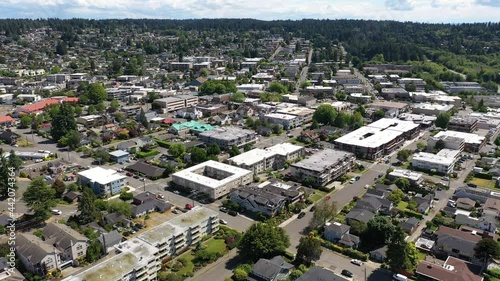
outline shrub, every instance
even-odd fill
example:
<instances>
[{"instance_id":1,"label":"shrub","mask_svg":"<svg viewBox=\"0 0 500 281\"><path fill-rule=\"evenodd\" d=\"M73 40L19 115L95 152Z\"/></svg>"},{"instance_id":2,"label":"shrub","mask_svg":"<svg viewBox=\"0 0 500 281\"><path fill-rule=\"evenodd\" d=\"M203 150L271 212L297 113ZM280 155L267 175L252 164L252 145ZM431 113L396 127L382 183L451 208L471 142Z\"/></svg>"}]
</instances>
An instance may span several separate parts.
<instances>
[{"instance_id":1,"label":"shrub","mask_svg":"<svg viewBox=\"0 0 500 281\"><path fill-rule=\"evenodd\" d=\"M144 152L136 152L137 157L141 158L145 158L153 156L159 154L159 151L157 150L150 150L152 151Z\"/></svg>"},{"instance_id":2,"label":"shrub","mask_svg":"<svg viewBox=\"0 0 500 281\"><path fill-rule=\"evenodd\" d=\"M420 213L409 210L403 210L404 217L405 216L410 217L414 217L418 219L423 219L423 217L424 215Z\"/></svg>"},{"instance_id":3,"label":"shrub","mask_svg":"<svg viewBox=\"0 0 500 281\"><path fill-rule=\"evenodd\" d=\"M492 179L492 175L491 174L481 173L476 173L475 176L477 178L485 179L490 180Z\"/></svg>"}]
</instances>

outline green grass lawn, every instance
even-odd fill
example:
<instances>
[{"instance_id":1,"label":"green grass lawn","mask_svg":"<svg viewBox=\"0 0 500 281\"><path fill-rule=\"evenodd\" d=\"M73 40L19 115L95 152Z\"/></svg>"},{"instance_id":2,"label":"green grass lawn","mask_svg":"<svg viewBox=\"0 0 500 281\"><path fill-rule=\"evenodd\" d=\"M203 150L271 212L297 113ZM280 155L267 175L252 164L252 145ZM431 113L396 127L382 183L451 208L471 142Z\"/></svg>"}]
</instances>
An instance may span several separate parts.
<instances>
[{"instance_id":1,"label":"green grass lawn","mask_svg":"<svg viewBox=\"0 0 500 281\"><path fill-rule=\"evenodd\" d=\"M469 182L475 184L479 187L480 187L497 190L499 189L495 188L495 182L492 180L483 179L479 178L474 178Z\"/></svg>"},{"instance_id":2,"label":"green grass lawn","mask_svg":"<svg viewBox=\"0 0 500 281\"><path fill-rule=\"evenodd\" d=\"M402 201L401 200L398 204L398 209L403 210L405 210L407 208L408 204L408 202Z\"/></svg>"},{"instance_id":3,"label":"green grass lawn","mask_svg":"<svg viewBox=\"0 0 500 281\"><path fill-rule=\"evenodd\" d=\"M315 202L319 200L325 196L326 194L327 193L317 190L315 190L315 194L312 195L308 198L314 202Z\"/></svg>"},{"instance_id":4,"label":"green grass lawn","mask_svg":"<svg viewBox=\"0 0 500 281\"><path fill-rule=\"evenodd\" d=\"M188 252L180 256L179 258L183 258L186 259L187 263L182 269L177 272L177 274L181 275L185 274L189 272L193 272L194 268L194 265L192 261L195 258L191 251Z\"/></svg>"},{"instance_id":5,"label":"green grass lawn","mask_svg":"<svg viewBox=\"0 0 500 281\"><path fill-rule=\"evenodd\" d=\"M420 251L418 251L417 258L418 256L418 261L424 261L426 257L427 254Z\"/></svg>"},{"instance_id":6,"label":"green grass lawn","mask_svg":"<svg viewBox=\"0 0 500 281\"><path fill-rule=\"evenodd\" d=\"M225 251L226 247L225 241L222 239L211 239L204 243L205 247L206 245L206 250L211 253L215 253L219 252L222 253Z\"/></svg>"}]
</instances>

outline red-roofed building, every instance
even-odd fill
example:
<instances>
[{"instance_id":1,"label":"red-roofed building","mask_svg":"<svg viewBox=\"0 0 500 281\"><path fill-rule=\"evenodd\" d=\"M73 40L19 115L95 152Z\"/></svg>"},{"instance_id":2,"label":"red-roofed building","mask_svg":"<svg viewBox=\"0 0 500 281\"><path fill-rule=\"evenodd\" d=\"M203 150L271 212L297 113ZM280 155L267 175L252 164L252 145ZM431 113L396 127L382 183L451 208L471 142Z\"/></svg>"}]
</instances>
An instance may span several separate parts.
<instances>
[{"instance_id":1,"label":"red-roofed building","mask_svg":"<svg viewBox=\"0 0 500 281\"><path fill-rule=\"evenodd\" d=\"M10 127L14 125L16 121L15 120L15 119L10 116L6 115L7 116L0 116L0 127Z\"/></svg>"},{"instance_id":2,"label":"red-roofed building","mask_svg":"<svg viewBox=\"0 0 500 281\"><path fill-rule=\"evenodd\" d=\"M481 271L481 267L451 256L450 256L442 266L425 261L420 262L417 267L416 272L419 276L425 277L425 279L430 280L435 280L440 281L444 280L449 281L482 281L483 277L479 275Z\"/></svg>"},{"instance_id":3,"label":"red-roofed building","mask_svg":"<svg viewBox=\"0 0 500 281\"><path fill-rule=\"evenodd\" d=\"M165 119L161 121L162 123L167 124L171 124L175 123L175 120L172 118L167 118L169 119Z\"/></svg>"},{"instance_id":4,"label":"red-roofed building","mask_svg":"<svg viewBox=\"0 0 500 281\"><path fill-rule=\"evenodd\" d=\"M47 99L36 103L23 106L17 109L14 113L16 115L29 114L42 112L45 107L49 105L58 104L62 102L75 103L79 101L79 98L75 97L57 97L59 98L52 97L54 98Z\"/></svg>"}]
</instances>

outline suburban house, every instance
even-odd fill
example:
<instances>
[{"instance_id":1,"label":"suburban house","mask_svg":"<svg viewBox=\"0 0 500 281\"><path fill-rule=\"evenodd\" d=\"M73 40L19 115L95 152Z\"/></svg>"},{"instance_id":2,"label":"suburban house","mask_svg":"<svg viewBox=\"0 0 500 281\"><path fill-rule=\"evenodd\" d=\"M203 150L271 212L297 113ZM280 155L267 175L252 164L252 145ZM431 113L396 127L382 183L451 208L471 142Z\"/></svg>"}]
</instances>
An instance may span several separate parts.
<instances>
[{"instance_id":1,"label":"suburban house","mask_svg":"<svg viewBox=\"0 0 500 281\"><path fill-rule=\"evenodd\" d=\"M475 206L476 202L474 200L467 198L460 198L456 200L457 208L467 210L471 210L475 208Z\"/></svg>"},{"instance_id":2,"label":"suburban house","mask_svg":"<svg viewBox=\"0 0 500 281\"><path fill-rule=\"evenodd\" d=\"M117 145L117 149L120 150L125 151L131 153L137 146L135 142L130 140L131 141L126 141L121 143Z\"/></svg>"},{"instance_id":3,"label":"suburban house","mask_svg":"<svg viewBox=\"0 0 500 281\"><path fill-rule=\"evenodd\" d=\"M333 281L350 281L353 279L340 275L339 275L334 272L327 269L315 266L314 266L297 279L295 280L298 281L326 281L324 280Z\"/></svg>"},{"instance_id":4,"label":"suburban house","mask_svg":"<svg viewBox=\"0 0 500 281\"><path fill-rule=\"evenodd\" d=\"M496 218L491 216L486 216L480 217L478 218L469 216L469 215L458 213L455 217L456 222L461 225L465 225L473 227L492 232L496 232L497 226Z\"/></svg>"},{"instance_id":5,"label":"suburban house","mask_svg":"<svg viewBox=\"0 0 500 281\"><path fill-rule=\"evenodd\" d=\"M413 231L417 228L419 224L419 220L414 217L410 217L405 221L401 223L401 228L402 226L403 230L409 234L413 233Z\"/></svg>"},{"instance_id":6,"label":"suburban house","mask_svg":"<svg viewBox=\"0 0 500 281\"><path fill-rule=\"evenodd\" d=\"M424 214L428 212L430 208L432 203L433 197L429 194L425 196L422 196L422 194L417 194L410 199L413 200L417 202L417 212Z\"/></svg>"},{"instance_id":7,"label":"suburban house","mask_svg":"<svg viewBox=\"0 0 500 281\"><path fill-rule=\"evenodd\" d=\"M358 236L349 234L350 226L342 224L337 222L327 223L324 228L324 233L325 239L338 244L344 247L351 248L357 248L360 242L360 238Z\"/></svg>"},{"instance_id":8,"label":"suburban house","mask_svg":"<svg viewBox=\"0 0 500 281\"><path fill-rule=\"evenodd\" d=\"M12 144L16 143L20 136L15 133L9 131L5 131L0 133L0 141L2 141L6 144Z\"/></svg>"},{"instance_id":9,"label":"suburban house","mask_svg":"<svg viewBox=\"0 0 500 281\"><path fill-rule=\"evenodd\" d=\"M364 209L353 208L345 217L347 224L350 224L351 221L358 221L366 223L370 220L375 217L375 213L372 212L368 210Z\"/></svg>"},{"instance_id":10,"label":"suburban house","mask_svg":"<svg viewBox=\"0 0 500 281\"><path fill-rule=\"evenodd\" d=\"M89 241L86 237L69 227L64 224L57 223L49 223L43 228L43 232L45 239L45 243L53 246L60 252L58 253L61 257L61 261L63 264L68 261L73 261L85 256L86 254L88 241Z\"/></svg>"},{"instance_id":11,"label":"suburban house","mask_svg":"<svg viewBox=\"0 0 500 281\"><path fill-rule=\"evenodd\" d=\"M109 155L110 155L110 159L114 162L121 164L127 161L128 160L130 155L129 152L122 150L115 150L117 151L110 152Z\"/></svg>"},{"instance_id":12,"label":"suburban house","mask_svg":"<svg viewBox=\"0 0 500 281\"><path fill-rule=\"evenodd\" d=\"M288 263L281 256L277 256L269 260L261 258L255 264L252 269L247 279L249 281L276 281L287 280L287 279L294 267L292 264Z\"/></svg>"},{"instance_id":13,"label":"suburban house","mask_svg":"<svg viewBox=\"0 0 500 281\"><path fill-rule=\"evenodd\" d=\"M61 261L59 256L55 247L43 241L39 238L29 233L18 233L16 237L16 255L28 272L45 276L49 272L60 268Z\"/></svg>"},{"instance_id":14,"label":"suburban house","mask_svg":"<svg viewBox=\"0 0 500 281\"><path fill-rule=\"evenodd\" d=\"M370 253L370 258L371 258L376 261L380 262L384 262L386 260L387 256L387 250L388 248L385 244L383 247L373 250Z\"/></svg>"},{"instance_id":15,"label":"suburban house","mask_svg":"<svg viewBox=\"0 0 500 281\"><path fill-rule=\"evenodd\" d=\"M115 250L115 245L117 245L121 243L123 238L121 234L116 230L114 230L108 233L103 233L99 236L98 240L101 244L103 249L103 252L107 254L108 253L114 250Z\"/></svg>"},{"instance_id":16,"label":"suburban house","mask_svg":"<svg viewBox=\"0 0 500 281\"><path fill-rule=\"evenodd\" d=\"M238 203L242 207L249 211L256 213L261 213L267 216L272 217L275 215L285 207L286 198L282 196L278 193L274 193L257 187L245 186L241 186L233 189L230 193L230 201Z\"/></svg>"},{"instance_id":17,"label":"suburban house","mask_svg":"<svg viewBox=\"0 0 500 281\"><path fill-rule=\"evenodd\" d=\"M156 194L148 192L144 192L137 195L133 198L132 215L134 217L138 217L154 211L158 211L158 212L162 213L171 208L171 205L167 202L158 199Z\"/></svg>"},{"instance_id":18,"label":"suburban house","mask_svg":"<svg viewBox=\"0 0 500 281\"><path fill-rule=\"evenodd\" d=\"M475 244L483 238L475 232L467 232L456 229L451 228L444 226L440 226L438 230L434 232L437 238L436 242L432 250L437 256L451 256L459 258L464 260L469 261L475 264L482 264L482 262L475 257L474 250Z\"/></svg>"},{"instance_id":19,"label":"suburban house","mask_svg":"<svg viewBox=\"0 0 500 281\"><path fill-rule=\"evenodd\" d=\"M483 212L485 216L492 216L494 217L499 215L500 211L500 200L498 199L492 198L488 198L485 202L483 206Z\"/></svg>"},{"instance_id":20,"label":"suburban house","mask_svg":"<svg viewBox=\"0 0 500 281\"><path fill-rule=\"evenodd\" d=\"M419 278L422 277L426 280L432 280L439 281L443 280L464 281L482 281L483 277L480 275L481 271L481 266L475 265L463 260L450 256L446 260L442 265L433 263L426 261L421 261L417 266L416 273Z\"/></svg>"},{"instance_id":21,"label":"suburban house","mask_svg":"<svg viewBox=\"0 0 500 281\"><path fill-rule=\"evenodd\" d=\"M139 161L127 167L128 170L132 170L133 171L138 172L149 178L159 178L163 176L165 172L165 169L150 164L143 161Z\"/></svg>"}]
</instances>

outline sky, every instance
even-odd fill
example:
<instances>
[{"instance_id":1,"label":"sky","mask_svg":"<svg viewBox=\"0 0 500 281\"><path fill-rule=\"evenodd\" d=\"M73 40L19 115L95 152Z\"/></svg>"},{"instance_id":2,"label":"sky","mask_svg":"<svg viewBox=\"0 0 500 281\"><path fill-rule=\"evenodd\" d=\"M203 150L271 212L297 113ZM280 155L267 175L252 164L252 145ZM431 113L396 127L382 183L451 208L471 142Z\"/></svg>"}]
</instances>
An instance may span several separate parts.
<instances>
[{"instance_id":1,"label":"sky","mask_svg":"<svg viewBox=\"0 0 500 281\"><path fill-rule=\"evenodd\" d=\"M305 18L324 19L365 19L407 21L438 23L486 22L500 22L500 0L360 0L356 1L342 0L0 0L0 18L89 18L96 19L119 18L151 18L174 19L209 18L251 18L263 20L270 20L289 19L296 20Z\"/></svg>"}]
</instances>

